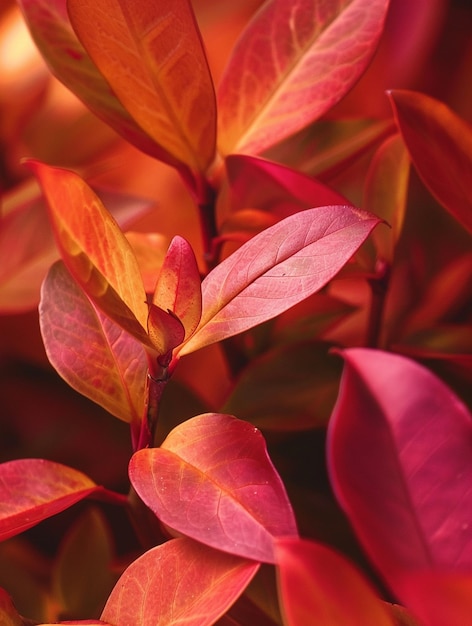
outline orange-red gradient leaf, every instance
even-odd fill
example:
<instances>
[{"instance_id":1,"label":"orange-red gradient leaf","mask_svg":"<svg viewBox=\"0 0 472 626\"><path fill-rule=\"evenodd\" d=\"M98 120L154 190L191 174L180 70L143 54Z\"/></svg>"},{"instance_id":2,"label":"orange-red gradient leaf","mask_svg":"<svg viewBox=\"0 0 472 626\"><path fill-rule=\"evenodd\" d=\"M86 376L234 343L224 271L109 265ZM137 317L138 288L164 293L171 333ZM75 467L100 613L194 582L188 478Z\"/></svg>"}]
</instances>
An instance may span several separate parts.
<instances>
[{"instance_id":1,"label":"orange-red gradient leaf","mask_svg":"<svg viewBox=\"0 0 472 626\"><path fill-rule=\"evenodd\" d=\"M49 213L58 246L65 264L75 279L95 304L105 313L129 332L139 338L144 344L148 342L146 330L148 310L142 277L135 257L130 245L114 219L84 180L71 171L51 167L36 161L29 161L29 165L39 180L49 207Z\"/></svg>"},{"instance_id":2,"label":"orange-red gradient leaf","mask_svg":"<svg viewBox=\"0 0 472 626\"><path fill-rule=\"evenodd\" d=\"M270 0L264 4L240 37L218 88L219 122L219 147L224 156L231 152L258 154L319 118L344 96L359 78L372 57L381 34L389 0L290 0Z\"/></svg>"},{"instance_id":3,"label":"orange-red gradient leaf","mask_svg":"<svg viewBox=\"0 0 472 626\"><path fill-rule=\"evenodd\" d=\"M472 232L472 187L470 183L472 179L472 127L459 117L443 103L423 94L404 90L396 90L389 92L397 123L415 167L426 186L439 202L468 230Z\"/></svg>"},{"instance_id":4,"label":"orange-red gradient leaf","mask_svg":"<svg viewBox=\"0 0 472 626\"><path fill-rule=\"evenodd\" d=\"M276 316L316 292L329 282L349 260L380 220L371 214L349 206L326 206L300 212L286 218L255 236L210 272L202 283L203 310L201 321L195 333L181 349L179 354L185 354L253 327Z\"/></svg>"},{"instance_id":5,"label":"orange-red gradient leaf","mask_svg":"<svg viewBox=\"0 0 472 626\"><path fill-rule=\"evenodd\" d=\"M58 463L40 459L22 459L7 462L0 465L0 540L4 540L28 529L45 519L68 508L100 488L83 473Z\"/></svg>"},{"instance_id":6,"label":"orange-red gradient leaf","mask_svg":"<svg viewBox=\"0 0 472 626\"><path fill-rule=\"evenodd\" d=\"M306 626L318 624L322 626L395 626L394 622L387 610L360 572L343 557L327 547L308 540L293 538L279 538L275 542L280 597L287 626Z\"/></svg>"},{"instance_id":7,"label":"orange-red gradient leaf","mask_svg":"<svg viewBox=\"0 0 472 626\"><path fill-rule=\"evenodd\" d=\"M69 0L68 9L72 25L83 45L122 103L143 130L168 152L196 172L203 172L214 159L216 127L216 109L213 85L200 35L189 0Z\"/></svg>"},{"instance_id":8,"label":"orange-red gradient leaf","mask_svg":"<svg viewBox=\"0 0 472 626\"><path fill-rule=\"evenodd\" d=\"M215 548L244 557L269 562L274 562L273 546L274 536L298 535L295 520L284 486L267 453L265 442L260 432L250 424L225 414L205 414L190 419L173 429L160 448L139 450L131 459L129 473L133 486L142 499L155 513L163 523L183 534Z\"/></svg>"},{"instance_id":9,"label":"orange-red gradient leaf","mask_svg":"<svg viewBox=\"0 0 472 626\"><path fill-rule=\"evenodd\" d=\"M171 311L181 322L185 329L185 337L189 337L197 327L201 316L201 282L198 267L193 250L188 242L180 236L176 236L172 240L160 272L154 292L153 303L165 311Z\"/></svg>"},{"instance_id":10,"label":"orange-red gradient leaf","mask_svg":"<svg viewBox=\"0 0 472 626\"><path fill-rule=\"evenodd\" d=\"M39 311L41 332L48 359L59 374L77 391L92 400L123 421L137 423L143 418L148 363L143 347L137 340L93 306L66 269L62 262L58 262L51 267L42 287Z\"/></svg>"},{"instance_id":11,"label":"orange-red gradient leaf","mask_svg":"<svg viewBox=\"0 0 472 626\"><path fill-rule=\"evenodd\" d=\"M131 564L125 571L114 588L100 617L115 626L191 626L211 626L223 615L245 589L259 567L256 563L215 550L186 538L180 538L171 540L148 551Z\"/></svg>"}]
</instances>

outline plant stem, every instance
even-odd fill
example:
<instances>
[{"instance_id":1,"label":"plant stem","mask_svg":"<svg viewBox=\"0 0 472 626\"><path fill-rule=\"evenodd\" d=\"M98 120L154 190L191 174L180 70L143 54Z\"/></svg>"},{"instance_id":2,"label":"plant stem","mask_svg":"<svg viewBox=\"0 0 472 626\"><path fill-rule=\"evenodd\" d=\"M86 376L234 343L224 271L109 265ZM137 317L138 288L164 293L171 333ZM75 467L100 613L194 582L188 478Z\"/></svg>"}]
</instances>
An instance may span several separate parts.
<instances>
[{"instance_id":1,"label":"plant stem","mask_svg":"<svg viewBox=\"0 0 472 626\"><path fill-rule=\"evenodd\" d=\"M374 348L379 347L380 336L382 325L382 321L385 305L385 300L388 289L391 271L390 264L383 259L378 259L376 263L376 275L368 280L371 290L371 303L365 342L365 346Z\"/></svg>"},{"instance_id":2,"label":"plant stem","mask_svg":"<svg viewBox=\"0 0 472 626\"><path fill-rule=\"evenodd\" d=\"M216 224L215 207L215 199L216 195L212 186L206 180L204 188L201 194L201 199L198 203L200 226L203 248L203 256L207 273L217 265L218 260L215 254L215 247L213 243L218 233Z\"/></svg>"}]
</instances>

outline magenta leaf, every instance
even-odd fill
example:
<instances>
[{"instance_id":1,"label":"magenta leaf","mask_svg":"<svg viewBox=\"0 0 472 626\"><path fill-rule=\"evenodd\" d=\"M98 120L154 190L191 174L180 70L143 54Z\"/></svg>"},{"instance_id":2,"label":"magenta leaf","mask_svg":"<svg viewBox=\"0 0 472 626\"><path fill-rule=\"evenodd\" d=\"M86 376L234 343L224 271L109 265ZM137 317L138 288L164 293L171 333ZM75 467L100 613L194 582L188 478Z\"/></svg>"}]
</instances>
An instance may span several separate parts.
<instances>
[{"instance_id":1,"label":"magenta leaf","mask_svg":"<svg viewBox=\"0 0 472 626\"><path fill-rule=\"evenodd\" d=\"M343 351L346 362L339 397L329 425L328 436L328 455L331 480L336 494L369 556L394 590L401 572L440 568L450 571L472 567L472 525L470 521L472 490L472 422L468 410L444 383L422 366L404 357L380 351L358 348Z\"/></svg>"},{"instance_id":2,"label":"magenta leaf","mask_svg":"<svg viewBox=\"0 0 472 626\"><path fill-rule=\"evenodd\" d=\"M357 626L361 625L376 626L394 626L393 619L360 572L343 557L327 547L308 540L296 538L279 538L275 542L280 595L287 626L304 626L310 624L319 624L323 626Z\"/></svg>"},{"instance_id":3,"label":"magenta leaf","mask_svg":"<svg viewBox=\"0 0 472 626\"><path fill-rule=\"evenodd\" d=\"M0 501L2 505L0 512L0 540L4 540L28 529L45 519L68 508L100 488L83 473L58 463L40 459L21 459L0 464Z\"/></svg>"},{"instance_id":4,"label":"magenta leaf","mask_svg":"<svg viewBox=\"0 0 472 626\"><path fill-rule=\"evenodd\" d=\"M202 283L202 317L196 332L179 351L183 355L246 330L276 316L314 293L328 283L349 260L380 220L371 214L349 206L326 206L300 212L279 222L255 236L209 273Z\"/></svg>"},{"instance_id":5,"label":"magenta leaf","mask_svg":"<svg viewBox=\"0 0 472 626\"><path fill-rule=\"evenodd\" d=\"M59 374L77 391L97 403L121 420L132 423L139 423L143 417L145 406L145 391L147 376L147 359L142 344L93 306L71 276L62 262L57 262L50 270L43 284L39 309L41 331L48 359ZM93 346L93 358L89 357Z\"/></svg>"},{"instance_id":6,"label":"magenta leaf","mask_svg":"<svg viewBox=\"0 0 472 626\"><path fill-rule=\"evenodd\" d=\"M176 626L185 624L187 626L211 626L222 616L244 590L258 569L259 564L215 550L186 538L180 538L171 540L148 551L131 564L122 575L112 592L100 617L115 626L128 626L132 624L142 626Z\"/></svg>"},{"instance_id":7,"label":"magenta leaf","mask_svg":"<svg viewBox=\"0 0 472 626\"><path fill-rule=\"evenodd\" d=\"M251 559L273 562L273 538L282 535L297 535L295 518L283 484L268 456L264 440L260 432L248 423L225 414L205 414L190 419L173 429L160 448L144 449L135 453L130 462L129 473L131 481L138 494L164 524L187 536L224 551Z\"/></svg>"},{"instance_id":8,"label":"magenta leaf","mask_svg":"<svg viewBox=\"0 0 472 626\"><path fill-rule=\"evenodd\" d=\"M327 2L316 0L272 0L265 3L241 35L223 76L218 91L219 127L219 147L224 155L237 152L257 154L316 120L342 98L356 82L370 61L379 40L388 6L388 0L338 0Z\"/></svg>"}]
</instances>

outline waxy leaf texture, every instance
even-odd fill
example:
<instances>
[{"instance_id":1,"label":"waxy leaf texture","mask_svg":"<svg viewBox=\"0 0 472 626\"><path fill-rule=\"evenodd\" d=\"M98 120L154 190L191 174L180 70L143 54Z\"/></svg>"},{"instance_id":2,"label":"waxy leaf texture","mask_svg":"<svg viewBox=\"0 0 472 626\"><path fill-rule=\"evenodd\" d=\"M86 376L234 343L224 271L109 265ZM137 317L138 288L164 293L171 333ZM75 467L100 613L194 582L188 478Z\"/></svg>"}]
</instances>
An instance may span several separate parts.
<instances>
[{"instance_id":1,"label":"waxy leaf texture","mask_svg":"<svg viewBox=\"0 0 472 626\"><path fill-rule=\"evenodd\" d=\"M375 50L382 31L389 0L334 0L327 2L320 0L271 0L266 2L243 32L233 52L218 89L219 133L219 148L224 155L234 152L258 154L319 118L345 95L358 79L368 64Z\"/></svg>"},{"instance_id":2,"label":"waxy leaf texture","mask_svg":"<svg viewBox=\"0 0 472 626\"><path fill-rule=\"evenodd\" d=\"M443 103L423 94L404 90L395 90L390 92L390 96L397 124L407 147L416 170L430 191L443 206L466 228L472 233L472 189L470 183L472 176L472 127L459 117Z\"/></svg>"},{"instance_id":3,"label":"waxy leaf texture","mask_svg":"<svg viewBox=\"0 0 472 626\"><path fill-rule=\"evenodd\" d=\"M101 618L116 626L181 626L211 626L222 616L243 591L258 569L259 564L215 550L186 538L180 538L171 540L148 551L129 566L119 580L112 592L102 613Z\"/></svg>"},{"instance_id":4,"label":"waxy leaf texture","mask_svg":"<svg viewBox=\"0 0 472 626\"><path fill-rule=\"evenodd\" d=\"M470 519L472 496L472 420L468 410L444 383L422 366L402 356L375 350L353 348L343 352L345 367L338 401L328 427L328 455L331 480L336 494L370 558L394 590L401 573L433 568L454 571L472 568L472 525Z\"/></svg>"},{"instance_id":5,"label":"waxy leaf texture","mask_svg":"<svg viewBox=\"0 0 472 626\"><path fill-rule=\"evenodd\" d=\"M60 375L75 390L92 400L123 421L139 424L144 414L148 362L142 344L93 306L69 273L62 262L58 262L51 267L42 287L39 311L41 332L48 359Z\"/></svg>"},{"instance_id":6,"label":"waxy leaf texture","mask_svg":"<svg viewBox=\"0 0 472 626\"><path fill-rule=\"evenodd\" d=\"M280 538L275 541L280 598L287 626L307 626L311 624L323 626L395 626L393 619L360 572L343 557L327 547L305 539L293 538Z\"/></svg>"},{"instance_id":7,"label":"waxy leaf texture","mask_svg":"<svg viewBox=\"0 0 472 626\"><path fill-rule=\"evenodd\" d=\"M350 206L326 206L300 212L279 222L255 236L209 273L202 282L202 317L196 332L179 351L182 355L241 332L276 316L314 293L329 282L354 254L380 220L373 215Z\"/></svg>"},{"instance_id":8,"label":"waxy leaf texture","mask_svg":"<svg viewBox=\"0 0 472 626\"><path fill-rule=\"evenodd\" d=\"M68 0L68 9L72 25L81 42L122 103L143 130L176 159L187 165L195 172L204 171L213 160L216 140L216 110L214 90L200 35L189 0L92 0Z\"/></svg>"},{"instance_id":9,"label":"waxy leaf texture","mask_svg":"<svg viewBox=\"0 0 472 626\"><path fill-rule=\"evenodd\" d=\"M131 481L137 493L163 523L182 534L229 553L266 562L274 562L273 543L276 536L297 535L296 521L283 484L268 456L264 440L260 432L250 424L225 414L205 414L190 419L173 429L160 448L144 449L135 453L130 462L129 473Z\"/></svg>"},{"instance_id":10,"label":"waxy leaf texture","mask_svg":"<svg viewBox=\"0 0 472 626\"><path fill-rule=\"evenodd\" d=\"M4 540L22 532L34 526L41 521L68 508L100 488L83 473L58 463L40 459L22 459L6 462L0 465L0 501L2 505L0 511L0 540Z\"/></svg>"}]
</instances>

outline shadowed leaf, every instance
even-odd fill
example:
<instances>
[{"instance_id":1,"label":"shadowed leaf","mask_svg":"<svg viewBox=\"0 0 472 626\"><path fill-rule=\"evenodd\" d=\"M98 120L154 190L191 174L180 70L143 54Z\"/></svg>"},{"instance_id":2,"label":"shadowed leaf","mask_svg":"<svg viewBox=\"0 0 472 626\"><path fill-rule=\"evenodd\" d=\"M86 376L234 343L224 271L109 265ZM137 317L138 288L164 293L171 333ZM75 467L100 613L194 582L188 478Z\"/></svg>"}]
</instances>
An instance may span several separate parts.
<instances>
[{"instance_id":1,"label":"shadowed leaf","mask_svg":"<svg viewBox=\"0 0 472 626\"><path fill-rule=\"evenodd\" d=\"M100 488L83 473L63 465L53 462L40 459L21 459L7 462L0 465L0 501L2 505L0 512L0 540L4 540L22 532L34 526L41 521L68 508Z\"/></svg>"},{"instance_id":2,"label":"shadowed leaf","mask_svg":"<svg viewBox=\"0 0 472 626\"><path fill-rule=\"evenodd\" d=\"M163 523L183 534L223 551L258 560L273 562L273 537L280 535L296 535L297 531L293 513L282 482L268 456L264 440L260 432L248 423L224 414L205 414L193 418L174 428L160 448L140 450L131 459L129 471L131 482L139 495Z\"/></svg>"},{"instance_id":3,"label":"shadowed leaf","mask_svg":"<svg viewBox=\"0 0 472 626\"><path fill-rule=\"evenodd\" d=\"M389 0L338 0L327 2L316 0L272 0L265 3L241 35L218 88L219 122L219 147L223 154L238 152L258 154L319 118L344 96L358 79L371 59L382 31Z\"/></svg>"},{"instance_id":4,"label":"shadowed leaf","mask_svg":"<svg viewBox=\"0 0 472 626\"><path fill-rule=\"evenodd\" d=\"M186 538L171 540L148 551L130 565L121 577L110 596L101 617L115 626L129 626L130 624L144 626L178 626L184 624L188 626L211 626L232 604L243 591L258 569L258 564L247 560L220 552Z\"/></svg>"}]
</instances>

